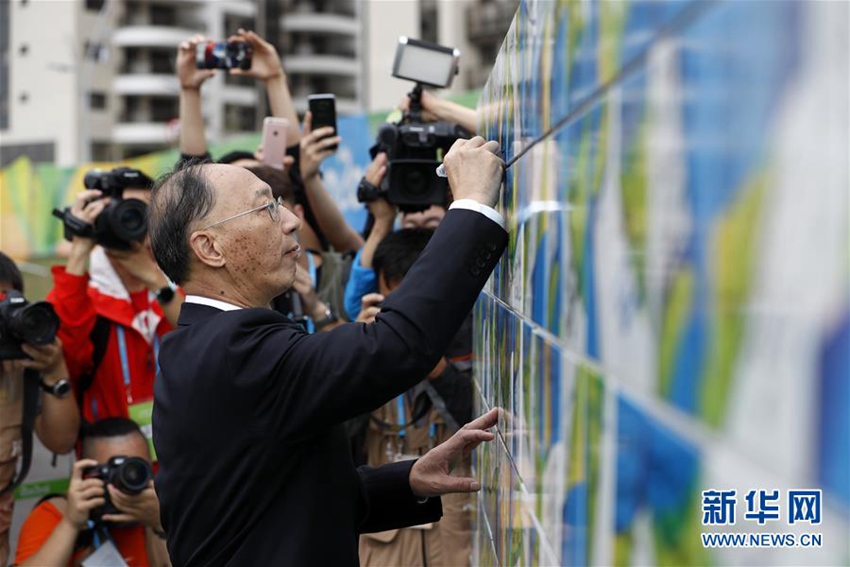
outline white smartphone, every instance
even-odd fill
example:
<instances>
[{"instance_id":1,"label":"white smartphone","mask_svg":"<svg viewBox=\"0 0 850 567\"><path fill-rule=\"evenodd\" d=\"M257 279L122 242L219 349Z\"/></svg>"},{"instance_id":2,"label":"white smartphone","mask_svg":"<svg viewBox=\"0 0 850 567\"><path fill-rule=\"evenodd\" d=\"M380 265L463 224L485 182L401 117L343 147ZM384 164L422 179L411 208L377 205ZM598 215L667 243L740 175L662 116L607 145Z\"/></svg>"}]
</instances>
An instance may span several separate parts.
<instances>
[{"instance_id":1,"label":"white smartphone","mask_svg":"<svg viewBox=\"0 0 850 567\"><path fill-rule=\"evenodd\" d=\"M286 151L286 137L289 124L288 120L283 118L271 117L265 117L263 123L263 130L261 146L262 148L262 163L279 169L284 169L283 161Z\"/></svg>"}]
</instances>

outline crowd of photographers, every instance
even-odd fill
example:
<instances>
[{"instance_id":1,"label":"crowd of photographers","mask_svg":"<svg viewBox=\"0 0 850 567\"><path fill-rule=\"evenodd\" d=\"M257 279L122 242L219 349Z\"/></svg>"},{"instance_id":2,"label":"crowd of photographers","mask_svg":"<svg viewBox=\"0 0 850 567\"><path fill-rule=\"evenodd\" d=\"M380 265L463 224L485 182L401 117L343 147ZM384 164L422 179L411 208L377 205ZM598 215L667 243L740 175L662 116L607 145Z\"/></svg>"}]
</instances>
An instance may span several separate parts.
<instances>
[{"instance_id":1,"label":"crowd of photographers","mask_svg":"<svg viewBox=\"0 0 850 567\"><path fill-rule=\"evenodd\" d=\"M85 186L68 209L54 211L65 230L67 262L52 269L53 285L46 302L26 302L20 271L5 254L0 258L0 565L64 565L94 558L101 564L169 565L155 488L156 455L150 438L153 389L162 337L175 327L184 295L156 265L147 236L146 212L153 180L138 170L122 167L109 171L93 171L85 176ZM320 166L342 141L331 124L313 128L315 117L310 112L299 122L276 48L252 32L241 30L227 41L241 47L237 58L216 71L201 63L200 53L210 54L209 42L197 35L178 46L175 69L180 83L180 163L214 161L206 145L200 92L205 81L218 72L252 77L264 84L272 117L282 120L285 149L273 157L271 144L221 156L215 161L245 167L264 182L302 221L297 235L302 249L293 289L275 299L272 307L301 323L308 332L323 332L350 320L369 324L420 254L452 201L447 181L434 170L457 137L469 137L476 127L476 112L450 103L417 86L402 102L403 120L380 128L369 167L355 192L371 213L362 234L348 225L323 183ZM379 409L346 422L354 462L374 466L419 456L449 437L472 416L471 329L469 318L444 356L423 382ZM443 499L444 516L439 523L360 536L360 560L363 565L465 565L469 564L471 496L456 493ZM22 526L14 558L7 555L14 489L24 481L31 457L33 433L51 452L77 454L67 493L49 495L39 501Z\"/></svg>"}]
</instances>

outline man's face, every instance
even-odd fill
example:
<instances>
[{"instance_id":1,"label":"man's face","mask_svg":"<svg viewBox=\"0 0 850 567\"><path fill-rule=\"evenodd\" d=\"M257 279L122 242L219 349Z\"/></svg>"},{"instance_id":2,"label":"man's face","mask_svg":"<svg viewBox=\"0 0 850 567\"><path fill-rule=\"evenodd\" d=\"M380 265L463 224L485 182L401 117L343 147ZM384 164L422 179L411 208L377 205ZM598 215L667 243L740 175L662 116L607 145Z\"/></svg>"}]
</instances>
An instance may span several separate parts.
<instances>
[{"instance_id":1,"label":"man's face","mask_svg":"<svg viewBox=\"0 0 850 567\"><path fill-rule=\"evenodd\" d=\"M95 438L84 443L84 458L89 458L95 460L101 464L107 463L113 456L138 457L151 464L151 457L147 440L138 433L131 433L126 435L115 437Z\"/></svg>"},{"instance_id":2,"label":"man's face","mask_svg":"<svg viewBox=\"0 0 850 567\"><path fill-rule=\"evenodd\" d=\"M406 229L411 228L419 228L436 229L439 225L446 213L446 209L438 205L433 205L428 209L414 213L404 213L402 216L402 228Z\"/></svg>"},{"instance_id":3,"label":"man's face","mask_svg":"<svg viewBox=\"0 0 850 567\"><path fill-rule=\"evenodd\" d=\"M297 217L289 209L279 207L276 212L280 220L274 221L265 207L208 229L225 261L224 267L236 285L263 300L273 298L292 286L295 276L296 263L300 250L294 236L300 224ZM204 167L204 171L214 188L216 201L213 209L202 223L201 227L267 204L274 200L270 187L247 170L236 166L215 164Z\"/></svg>"}]
</instances>

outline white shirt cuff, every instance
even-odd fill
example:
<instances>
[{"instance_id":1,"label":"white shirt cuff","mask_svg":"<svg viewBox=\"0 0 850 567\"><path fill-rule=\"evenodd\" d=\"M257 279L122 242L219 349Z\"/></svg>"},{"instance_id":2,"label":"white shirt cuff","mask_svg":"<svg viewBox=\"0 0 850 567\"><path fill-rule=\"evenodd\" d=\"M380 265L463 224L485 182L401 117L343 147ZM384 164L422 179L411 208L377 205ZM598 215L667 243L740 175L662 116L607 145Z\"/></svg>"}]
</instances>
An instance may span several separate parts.
<instances>
[{"instance_id":1,"label":"white shirt cuff","mask_svg":"<svg viewBox=\"0 0 850 567\"><path fill-rule=\"evenodd\" d=\"M455 201L450 205L449 209L464 209L476 211L484 215L496 223L504 229L505 227L505 221L502 215L493 208L482 204L472 199L460 199Z\"/></svg>"}]
</instances>

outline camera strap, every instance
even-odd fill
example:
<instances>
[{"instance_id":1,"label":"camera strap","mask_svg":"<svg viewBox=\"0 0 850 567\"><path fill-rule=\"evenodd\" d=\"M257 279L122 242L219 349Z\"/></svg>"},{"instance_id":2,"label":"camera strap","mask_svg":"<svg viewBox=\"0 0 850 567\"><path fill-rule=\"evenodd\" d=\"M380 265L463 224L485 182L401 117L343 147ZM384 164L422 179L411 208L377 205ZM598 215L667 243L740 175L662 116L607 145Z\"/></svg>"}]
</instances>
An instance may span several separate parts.
<instances>
[{"instance_id":1,"label":"camera strap","mask_svg":"<svg viewBox=\"0 0 850 567\"><path fill-rule=\"evenodd\" d=\"M23 379L24 383L23 400L23 412L21 429L22 449L21 467L10 483L0 491L0 496L12 491L24 481L30 469L32 456L34 423L38 412L38 406L40 391L40 377L37 371L30 369L25 369Z\"/></svg>"}]
</instances>

